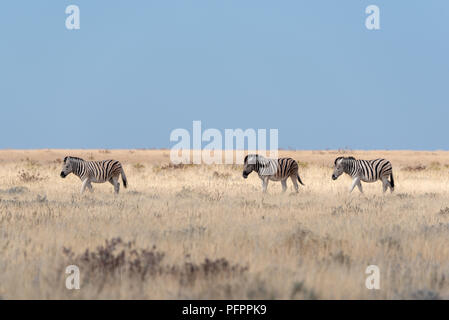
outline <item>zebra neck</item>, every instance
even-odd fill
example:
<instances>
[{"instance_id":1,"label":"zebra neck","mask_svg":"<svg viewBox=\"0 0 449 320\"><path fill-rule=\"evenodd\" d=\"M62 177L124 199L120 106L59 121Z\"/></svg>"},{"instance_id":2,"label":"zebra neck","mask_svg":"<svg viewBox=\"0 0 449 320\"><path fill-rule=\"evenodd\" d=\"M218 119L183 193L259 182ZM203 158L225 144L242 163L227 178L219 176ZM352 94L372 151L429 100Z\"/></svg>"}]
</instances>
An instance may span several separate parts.
<instances>
[{"instance_id":1,"label":"zebra neck","mask_svg":"<svg viewBox=\"0 0 449 320\"><path fill-rule=\"evenodd\" d=\"M267 162L264 158L262 162L260 160L256 160L254 172L255 170L258 174L259 173L264 170L264 168L268 166L269 165L268 160Z\"/></svg>"},{"instance_id":2,"label":"zebra neck","mask_svg":"<svg viewBox=\"0 0 449 320\"><path fill-rule=\"evenodd\" d=\"M260 164L258 160L256 160L255 167L254 171L258 173L259 173L260 169Z\"/></svg>"},{"instance_id":3,"label":"zebra neck","mask_svg":"<svg viewBox=\"0 0 449 320\"><path fill-rule=\"evenodd\" d=\"M255 171L260 175L271 175L275 173L277 169L278 162L274 160L268 159L263 159L262 161L258 161L257 160L254 172Z\"/></svg>"},{"instance_id":4,"label":"zebra neck","mask_svg":"<svg viewBox=\"0 0 449 320\"><path fill-rule=\"evenodd\" d=\"M346 160L348 161L344 162L344 166L343 168L345 173L346 173L351 176L353 176L356 172L355 168L356 170L355 160Z\"/></svg>"},{"instance_id":5,"label":"zebra neck","mask_svg":"<svg viewBox=\"0 0 449 320\"><path fill-rule=\"evenodd\" d=\"M73 173L77 176L81 178L81 174L82 172L80 163L78 161L74 161L76 162L73 162L74 170L73 168Z\"/></svg>"}]
</instances>

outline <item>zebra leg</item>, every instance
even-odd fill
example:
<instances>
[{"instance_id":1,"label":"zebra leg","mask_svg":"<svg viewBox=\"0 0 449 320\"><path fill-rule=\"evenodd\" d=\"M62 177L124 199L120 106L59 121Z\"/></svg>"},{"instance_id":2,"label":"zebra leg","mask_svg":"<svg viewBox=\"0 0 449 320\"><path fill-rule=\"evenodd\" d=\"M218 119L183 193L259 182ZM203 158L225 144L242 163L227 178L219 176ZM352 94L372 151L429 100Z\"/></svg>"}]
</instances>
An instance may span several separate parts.
<instances>
[{"instance_id":1,"label":"zebra leg","mask_svg":"<svg viewBox=\"0 0 449 320\"><path fill-rule=\"evenodd\" d=\"M391 189L391 186L389 182L385 176L384 178L382 178L383 189L383 193L385 193L387 190L389 186Z\"/></svg>"},{"instance_id":2,"label":"zebra leg","mask_svg":"<svg viewBox=\"0 0 449 320\"><path fill-rule=\"evenodd\" d=\"M360 179L357 185L358 188L361 193L363 193L363 190L362 185Z\"/></svg>"},{"instance_id":3,"label":"zebra leg","mask_svg":"<svg viewBox=\"0 0 449 320\"><path fill-rule=\"evenodd\" d=\"M264 193L266 193L268 184L268 178L262 178L262 188Z\"/></svg>"},{"instance_id":4,"label":"zebra leg","mask_svg":"<svg viewBox=\"0 0 449 320\"><path fill-rule=\"evenodd\" d=\"M281 179L282 188L282 192L285 192L287 188L286 179L282 180Z\"/></svg>"},{"instance_id":5,"label":"zebra leg","mask_svg":"<svg viewBox=\"0 0 449 320\"><path fill-rule=\"evenodd\" d=\"M295 175L291 175L293 176L290 176L292 182L297 193L298 193L298 189L297 176Z\"/></svg>"},{"instance_id":6,"label":"zebra leg","mask_svg":"<svg viewBox=\"0 0 449 320\"><path fill-rule=\"evenodd\" d=\"M86 185L90 192L93 192L93 188L90 182L88 182L87 185Z\"/></svg>"},{"instance_id":7,"label":"zebra leg","mask_svg":"<svg viewBox=\"0 0 449 320\"><path fill-rule=\"evenodd\" d=\"M357 177L353 179L353 182L349 190L349 193L351 193L357 184L358 185L360 183L360 179L361 178Z\"/></svg>"},{"instance_id":8,"label":"zebra leg","mask_svg":"<svg viewBox=\"0 0 449 320\"><path fill-rule=\"evenodd\" d=\"M85 189L86 188L89 183L90 185L90 183L89 179L87 179L83 181L82 186L80 192L82 194L84 193Z\"/></svg>"},{"instance_id":9,"label":"zebra leg","mask_svg":"<svg viewBox=\"0 0 449 320\"><path fill-rule=\"evenodd\" d=\"M117 176L118 177L114 177L109 180L110 183L113 184L115 193L118 194L119 192L120 187L120 183L118 181L119 177Z\"/></svg>"}]
</instances>

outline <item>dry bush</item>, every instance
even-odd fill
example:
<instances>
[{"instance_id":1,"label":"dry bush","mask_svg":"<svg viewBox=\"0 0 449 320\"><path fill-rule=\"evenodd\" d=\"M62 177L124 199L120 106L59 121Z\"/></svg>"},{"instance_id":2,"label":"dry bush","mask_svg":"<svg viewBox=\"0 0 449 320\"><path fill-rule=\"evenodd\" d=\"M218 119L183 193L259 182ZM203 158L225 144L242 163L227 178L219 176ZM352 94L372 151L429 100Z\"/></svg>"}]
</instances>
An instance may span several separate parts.
<instances>
[{"instance_id":1,"label":"dry bush","mask_svg":"<svg viewBox=\"0 0 449 320\"><path fill-rule=\"evenodd\" d=\"M309 165L308 162L303 161L299 161L298 159L297 164L298 162L298 167L302 169L304 169L308 168Z\"/></svg>"},{"instance_id":2,"label":"dry bush","mask_svg":"<svg viewBox=\"0 0 449 320\"><path fill-rule=\"evenodd\" d=\"M183 169L191 168L195 166L196 165L190 164L184 164L182 163L178 164L174 164L170 162L170 163L163 165L154 166L153 168L153 172L158 173L162 171L170 170Z\"/></svg>"},{"instance_id":3,"label":"dry bush","mask_svg":"<svg viewBox=\"0 0 449 320\"><path fill-rule=\"evenodd\" d=\"M38 182L46 179L48 177L45 177L41 176L39 172L29 172L24 170L20 170L18 174L18 177L21 182L27 183L34 182Z\"/></svg>"},{"instance_id":4,"label":"dry bush","mask_svg":"<svg viewBox=\"0 0 449 320\"><path fill-rule=\"evenodd\" d=\"M441 169L441 165L440 162L436 161L432 161L429 166L429 169L432 170L439 170Z\"/></svg>"},{"instance_id":5,"label":"dry bush","mask_svg":"<svg viewBox=\"0 0 449 320\"><path fill-rule=\"evenodd\" d=\"M164 253L158 252L154 246L151 250L143 249L136 250L134 242L123 242L121 238L114 238L110 240L106 240L105 245L98 246L95 250L91 251L87 249L81 255L76 255L71 248L63 248L63 253L67 258L64 265L74 264L80 267L83 271L84 275L90 278L98 276L105 281L109 278L113 278L125 274L130 277L137 277L143 280L147 274L154 274L160 271L160 263L164 257Z\"/></svg>"},{"instance_id":6,"label":"dry bush","mask_svg":"<svg viewBox=\"0 0 449 320\"><path fill-rule=\"evenodd\" d=\"M222 173L215 171L214 170L213 176L214 178L225 179L225 180L231 177L231 174L229 173Z\"/></svg>"},{"instance_id":7,"label":"dry bush","mask_svg":"<svg viewBox=\"0 0 449 320\"><path fill-rule=\"evenodd\" d=\"M318 298L317 294L315 293L313 289L307 288L303 281L299 282L294 283L290 296L290 299L298 299L298 298L302 299L313 300L317 300Z\"/></svg>"},{"instance_id":8,"label":"dry bush","mask_svg":"<svg viewBox=\"0 0 449 320\"><path fill-rule=\"evenodd\" d=\"M195 190L191 188L183 186L181 190L174 195L178 198L199 198L203 200L210 201L219 201L221 200L223 196L223 192L218 190L211 192L203 190Z\"/></svg>"},{"instance_id":9,"label":"dry bush","mask_svg":"<svg viewBox=\"0 0 449 320\"><path fill-rule=\"evenodd\" d=\"M350 200L351 201L346 201L342 204L331 208L331 215L335 216L336 215L354 215L361 214L367 210L369 210L369 208L365 208L361 205ZM372 201L369 207L375 207L382 206L382 202Z\"/></svg>"},{"instance_id":10,"label":"dry bush","mask_svg":"<svg viewBox=\"0 0 449 320\"><path fill-rule=\"evenodd\" d=\"M31 159L27 157L24 161L25 162L24 166L28 169L36 169L42 166L41 165L37 160L35 160Z\"/></svg>"},{"instance_id":11,"label":"dry bush","mask_svg":"<svg viewBox=\"0 0 449 320\"><path fill-rule=\"evenodd\" d=\"M294 232L287 236L285 240L285 246L291 250L296 251L302 255L309 254L313 254L317 251L322 250L329 251L332 241L329 237L323 237L316 235L316 234L300 225L299 225Z\"/></svg>"},{"instance_id":12,"label":"dry bush","mask_svg":"<svg viewBox=\"0 0 449 320\"><path fill-rule=\"evenodd\" d=\"M121 280L128 277L132 281L144 281L150 278L160 277L173 278L182 285L193 285L198 280L212 280L217 277L221 277L230 278L241 275L248 271L248 267L230 263L224 258L212 260L207 258L202 262L198 263L194 263L189 261L181 261L177 264L171 264L163 263L165 253L157 250L155 245L151 249L137 248L134 241L125 242L120 238L114 238L106 241L104 245L99 246L93 251L88 248L81 254L77 255L69 248L63 248L63 254L65 258L61 266L61 270L68 265L77 265L83 273L83 277L90 282L98 282L100 289L108 282Z\"/></svg>"},{"instance_id":13,"label":"dry bush","mask_svg":"<svg viewBox=\"0 0 449 320\"><path fill-rule=\"evenodd\" d=\"M133 166L134 169L138 170L142 170L146 167L142 164L140 163L135 163Z\"/></svg>"},{"instance_id":14,"label":"dry bush","mask_svg":"<svg viewBox=\"0 0 449 320\"><path fill-rule=\"evenodd\" d=\"M340 148L337 150L328 150L329 153L334 154L343 154L345 155L354 153L352 149L348 147L343 147L345 148Z\"/></svg>"},{"instance_id":15,"label":"dry bush","mask_svg":"<svg viewBox=\"0 0 449 320\"><path fill-rule=\"evenodd\" d=\"M388 236L379 240L378 243L380 246L384 247L388 250L401 250L401 247L400 240L392 237L393 236Z\"/></svg>"},{"instance_id":16,"label":"dry bush","mask_svg":"<svg viewBox=\"0 0 449 320\"><path fill-rule=\"evenodd\" d=\"M0 193L11 194L22 194L30 191L29 190L29 189L25 187L21 186L16 186L18 187L12 187L8 189L4 190L0 190Z\"/></svg>"},{"instance_id":17,"label":"dry bush","mask_svg":"<svg viewBox=\"0 0 449 320\"><path fill-rule=\"evenodd\" d=\"M407 298L415 300L438 300L442 299L438 292L437 292L430 290L419 290L410 294L409 298L408 296Z\"/></svg>"},{"instance_id":18,"label":"dry bush","mask_svg":"<svg viewBox=\"0 0 449 320\"><path fill-rule=\"evenodd\" d=\"M408 166L401 168L402 171L415 172L423 171L427 169L427 167L423 165L414 165L412 166Z\"/></svg>"}]
</instances>

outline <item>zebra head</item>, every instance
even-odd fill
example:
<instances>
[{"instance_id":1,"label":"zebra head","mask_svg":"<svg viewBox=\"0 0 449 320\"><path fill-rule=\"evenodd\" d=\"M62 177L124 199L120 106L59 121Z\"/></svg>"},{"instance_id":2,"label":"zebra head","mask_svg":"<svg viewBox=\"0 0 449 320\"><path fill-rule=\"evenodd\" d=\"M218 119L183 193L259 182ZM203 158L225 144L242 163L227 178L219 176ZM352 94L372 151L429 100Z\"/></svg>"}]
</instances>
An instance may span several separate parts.
<instances>
[{"instance_id":1,"label":"zebra head","mask_svg":"<svg viewBox=\"0 0 449 320\"><path fill-rule=\"evenodd\" d=\"M339 157L335 159L334 164L334 170L332 175L332 179L335 180L341 175L345 172L348 165L349 160L355 160L355 158L351 157Z\"/></svg>"},{"instance_id":2,"label":"zebra head","mask_svg":"<svg viewBox=\"0 0 449 320\"><path fill-rule=\"evenodd\" d=\"M255 154L250 154L252 155L247 155L244 159L243 178L245 178L246 179L250 173L256 169L256 164L258 160L259 156Z\"/></svg>"},{"instance_id":3,"label":"zebra head","mask_svg":"<svg viewBox=\"0 0 449 320\"><path fill-rule=\"evenodd\" d=\"M62 170L60 174L61 177L64 178L68 175L73 172L73 159L79 159L72 157L68 156L64 158Z\"/></svg>"},{"instance_id":4,"label":"zebra head","mask_svg":"<svg viewBox=\"0 0 449 320\"><path fill-rule=\"evenodd\" d=\"M332 175L332 179L335 180L342 174L344 170L343 169L343 165L342 163L344 158L343 157L339 157L335 159L334 164L334 170Z\"/></svg>"}]
</instances>

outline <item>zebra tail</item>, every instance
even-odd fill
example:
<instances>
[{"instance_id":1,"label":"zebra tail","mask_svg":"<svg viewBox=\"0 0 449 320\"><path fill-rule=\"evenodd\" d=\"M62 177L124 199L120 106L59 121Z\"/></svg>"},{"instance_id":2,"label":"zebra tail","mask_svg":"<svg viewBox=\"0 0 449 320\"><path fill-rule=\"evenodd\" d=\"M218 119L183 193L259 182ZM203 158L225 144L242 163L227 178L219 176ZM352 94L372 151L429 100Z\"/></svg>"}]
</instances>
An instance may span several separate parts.
<instances>
[{"instance_id":1,"label":"zebra tail","mask_svg":"<svg viewBox=\"0 0 449 320\"><path fill-rule=\"evenodd\" d=\"M121 174L123 185L126 189L128 185L127 179L125 173L123 169L123 166L121 169Z\"/></svg>"},{"instance_id":2,"label":"zebra tail","mask_svg":"<svg viewBox=\"0 0 449 320\"><path fill-rule=\"evenodd\" d=\"M304 183L302 182L300 177L298 173L297 176L298 180L300 183L300 184L304 186Z\"/></svg>"},{"instance_id":3,"label":"zebra tail","mask_svg":"<svg viewBox=\"0 0 449 320\"><path fill-rule=\"evenodd\" d=\"M392 171L390 174L390 183L392 188L394 189L394 181Z\"/></svg>"}]
</instances>

